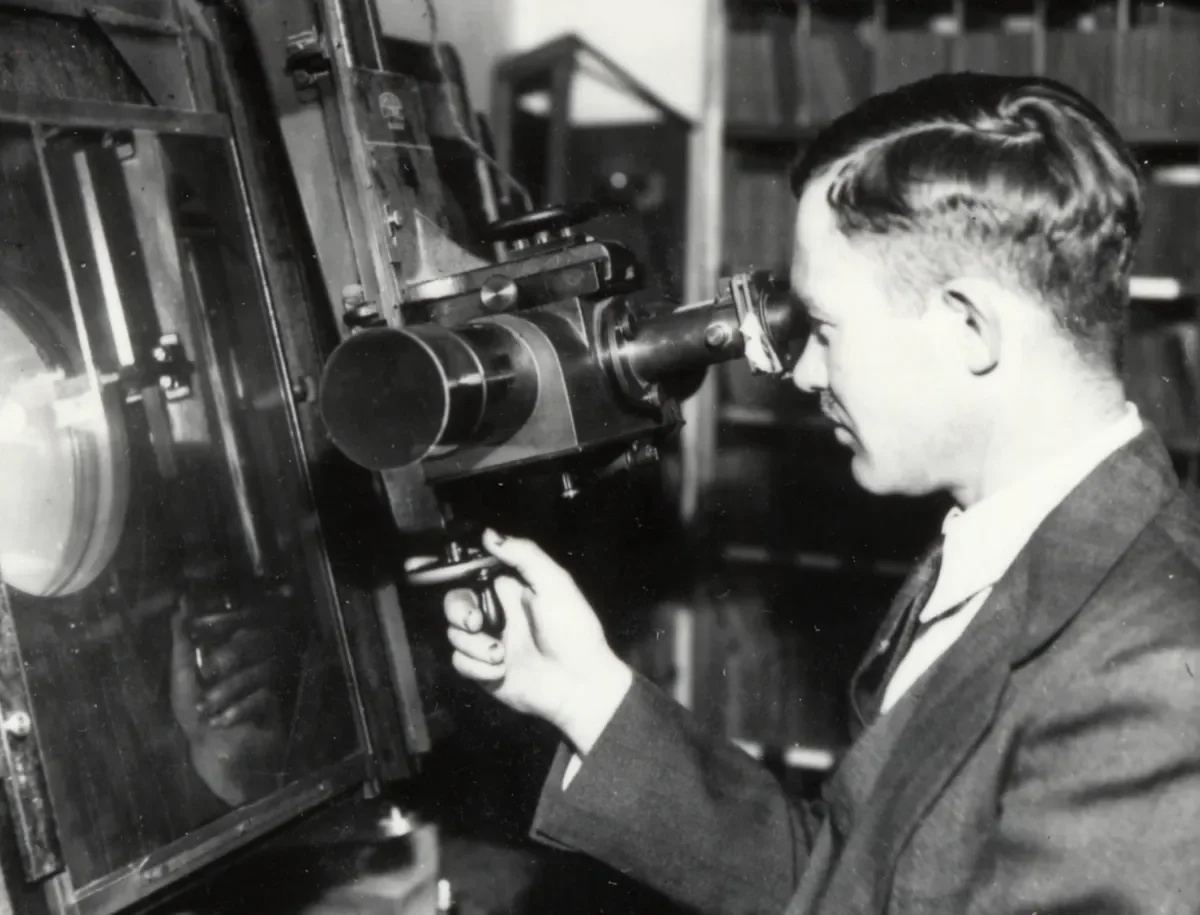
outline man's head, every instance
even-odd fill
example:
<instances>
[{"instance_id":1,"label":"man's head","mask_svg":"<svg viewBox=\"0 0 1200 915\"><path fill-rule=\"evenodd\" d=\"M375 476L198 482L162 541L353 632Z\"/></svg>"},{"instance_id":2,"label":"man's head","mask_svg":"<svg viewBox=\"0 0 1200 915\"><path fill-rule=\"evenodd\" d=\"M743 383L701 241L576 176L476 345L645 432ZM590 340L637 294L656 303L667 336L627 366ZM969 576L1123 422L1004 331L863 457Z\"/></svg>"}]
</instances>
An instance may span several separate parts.
<instances>
[{"instance_id":1,"label":"man's head","mask_svg":"<svg viewBox=\"0 0 1200 915\"><path fill-rule=\"evenodd\" d=\"M1116 380L1132 258L1142 220L1138 167L1111 124L1076 92L1045 79L958 74L934 77L873 98L832 124L810 147L791 175L799 201L792 285L813 320L813 333L793 376L798 387L821 392L826 410L840 425L839 438L854 450L856 478L872 491L916 494L959 486L981 460L1001 415L1011 415L1035 385L1057 388Z\"/></svg>"}]
</instances>

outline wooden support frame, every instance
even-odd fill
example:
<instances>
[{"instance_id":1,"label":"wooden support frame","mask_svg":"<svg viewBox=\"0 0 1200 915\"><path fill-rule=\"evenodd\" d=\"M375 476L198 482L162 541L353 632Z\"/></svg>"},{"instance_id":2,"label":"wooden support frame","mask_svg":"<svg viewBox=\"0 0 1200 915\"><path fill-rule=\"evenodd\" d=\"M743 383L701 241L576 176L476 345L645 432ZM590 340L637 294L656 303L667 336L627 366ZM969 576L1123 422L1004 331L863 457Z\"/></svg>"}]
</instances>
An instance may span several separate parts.
<instances>
[{"instance_id":1,"label":"wooden support frame","mask_svg":"<svg viewBox=\"0 0 1200 915\"><path fill-rule=\"evenodd\" d=\"M722 255L723 181L725 150L726 56L728 29L725 0L706 0L703 71L705 75L701 118L693 130L690 149L685 301L698 301L715 295ZM692 526L702 517L702 497L715 475L717 434L718 374L710 370L702 387L683 407L685 421L681 443L680 513L685 525Z\"/></svg>"}]
</instances>

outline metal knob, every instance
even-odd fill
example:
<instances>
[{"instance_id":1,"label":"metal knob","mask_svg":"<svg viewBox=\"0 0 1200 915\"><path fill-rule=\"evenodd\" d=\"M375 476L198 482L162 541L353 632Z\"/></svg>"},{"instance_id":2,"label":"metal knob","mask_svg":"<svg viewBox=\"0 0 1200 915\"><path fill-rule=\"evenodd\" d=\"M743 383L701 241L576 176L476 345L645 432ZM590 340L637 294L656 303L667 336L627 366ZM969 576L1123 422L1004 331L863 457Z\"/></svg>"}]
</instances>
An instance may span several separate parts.
<instances>
[{"instance_id":1,"label":"metal knob","mask_svg":"<svg viewBox=\"0 0 1200 915\"><path fill-rule=\"evenodd\" d=\"M505 624L504 612L494 589L494 581L503 565L500 560L478 548L452 543L447 551L447 560L411 571L407 575L408 584L418 587L435 587L456 584L467 584L475 589L483 619L483 632L497 637L503 632Z\"/></svg>"},{"instance_id":2,"label":"metal knob","mask_svg":"<svg viewBox=\"0 0 1200 915\"><path fill-rule=\"evenodd\" d=\"M32 732L32 718L26 711L15 711L8 714L3 720L2 728L8 736L18 739L27 738Z\"/></svg>"}]
</instances>

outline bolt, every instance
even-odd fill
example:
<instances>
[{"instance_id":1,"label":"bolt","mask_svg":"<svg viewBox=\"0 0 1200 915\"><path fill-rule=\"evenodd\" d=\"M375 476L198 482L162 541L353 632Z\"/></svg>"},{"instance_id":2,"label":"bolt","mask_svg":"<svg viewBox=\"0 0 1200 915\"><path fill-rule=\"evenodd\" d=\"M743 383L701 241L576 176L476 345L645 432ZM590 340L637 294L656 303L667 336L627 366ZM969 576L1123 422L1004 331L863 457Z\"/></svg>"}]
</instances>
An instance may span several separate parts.
<instances>
[{"instance_id":1,"label":"bolt","mask_svg":"<svg viewBox=\"0 0 1200 915\"><path fill-rule=\"evenodd\" d=\"M399 211L392 208L388 208L386 217L390 231L394 233L400 230L404 224L404 215Z\"/></svg>"},{"instance_id":2,"label":"bolt","mask_svg":"<svg viewBox=\"0 0 1200 915\"><path fill-rule=\"evenodd\" d=\"M632 312L625 311L619 318L616 327L616 333L619 338L624 341L631 341L637 336L637 326Z\"/></svg>"},{"instance_id":3,"label":"bolt","mask_svg":"<svg viewBox=\"0 0 1200 915\"><path fill-rule=\"evenodd\" d=\"M658 460L659 456L658 448L653 443L646 443L639 448L637 452L637 460L640 462L652 462Z\"/></svg>"},{"instance_id":4,"label":"bolt","mask_svg":"<svg viewBox=\"0 0 1200 915\"><path fill-rule=\"evenodd\" d=\"M515 283L510 279L501 275L495 275L487 279L481 286L479 292L481 303L486 310L493 312L500 312L509 310L515 305L519 296L519 291Z\"/></svg>"},{"instance_id":5,"label":"bolt","mask_svg":"<svg viewBox=\"0 0 1200 915\"><path fill-rule=\"evenodd\" d=\"M6 734L15 738L26 738L32 733L32 721L30 715L23 711L15 711L6 716L3 722L3 728Z\"/></svg>"},{"instance_id":6,"label":"bolt","mask_svg":"<svg viewBox=\"0 0 1200 915\"><path fill-rule=\"evenodd\" d=\"M343 309L350 310L366 303L366 296L364 288L361 284L350 284L343 287L342 294Z\"/></svg>"},{"instance_id":7,"label":"bolt","mask_svg":"<svg viewBox=\"0 0 1200 915\"><path fill-rule=\"evenodd\" d=\"M732 330L724 323L716 322L708 326L705 331L705 342L708 347L714 349L719 349L728 345L732 339Z\"/></svg>"},{"instance_id":8,"label":"bolt","mask_svg":"<svg viewBox=\"0 0 1200 915\"><path fill-rule=\"evenodd\" d=\"M315 386L312 379L307 376L300 376L291 380L290 387L290 392L295 403L299 404L306 403L313 399L314 390Z\"/></svg>"},{"instance_id":9,"label":"bolt","mask_svg":"<svg viewBox=\"0 0 1200 915\"><path fill-rule=\"evenodd\" d=\"M651 442L635 442L627 451L625 456L627 468L632 469L657 461L659 457L658 448Z\"/></svg>"},{"instance_id":10,"label":"bolt","mask_svg":"<svg viewBox=\"0 0 1200 915\"><path fill-rule=\"evenodd\" d=\"M574 475L568 472L564 472L561 477L563 490L562 495L568 500L573 499L579 495L580 491L577 485Z\"/></svg>"}]
</instances>

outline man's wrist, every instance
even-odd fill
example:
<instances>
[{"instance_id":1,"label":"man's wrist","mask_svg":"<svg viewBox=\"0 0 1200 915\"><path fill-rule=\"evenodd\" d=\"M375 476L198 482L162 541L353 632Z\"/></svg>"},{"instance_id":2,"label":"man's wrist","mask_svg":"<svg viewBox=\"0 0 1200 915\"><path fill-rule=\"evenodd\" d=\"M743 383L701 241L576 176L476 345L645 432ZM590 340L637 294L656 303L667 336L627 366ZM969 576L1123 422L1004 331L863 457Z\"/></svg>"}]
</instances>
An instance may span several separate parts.
<instances>
[{"instance_id":1,"label":"man's wrist","mask_svg":"<svg viewBox=\"0 0 1200 915\"><path fill-rule=\"evenodd\" d=\"M553 722L579 756L586 756L601 736L632 686L633 672L630 667L614 655L610 662L599 667L588 676L582 677L567 687L568 695L559 719Z\"/></svg>"}]
</instances>

